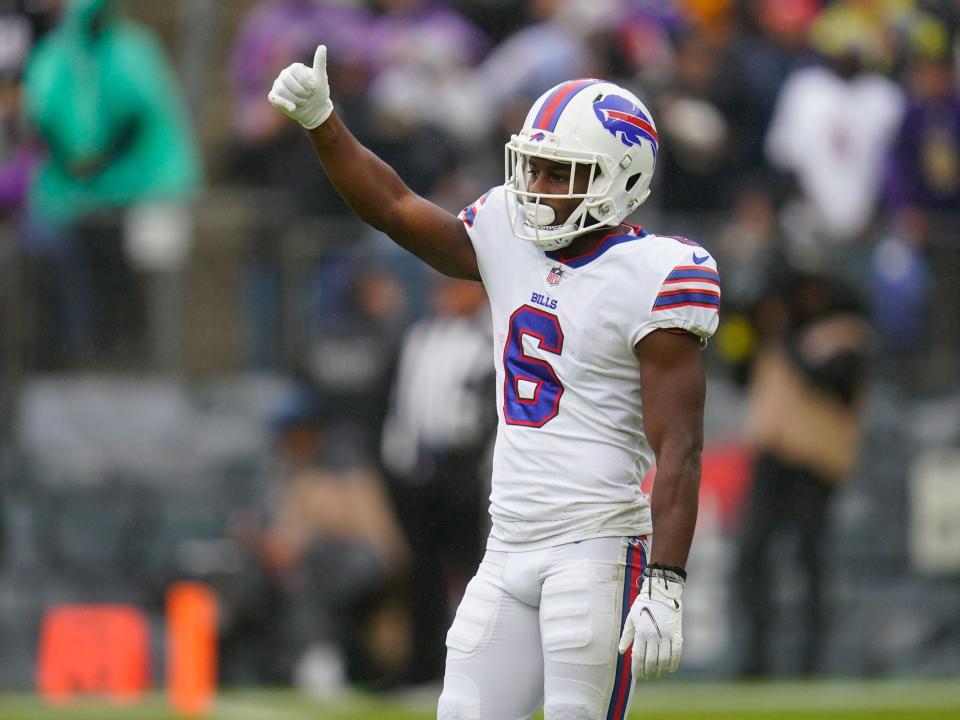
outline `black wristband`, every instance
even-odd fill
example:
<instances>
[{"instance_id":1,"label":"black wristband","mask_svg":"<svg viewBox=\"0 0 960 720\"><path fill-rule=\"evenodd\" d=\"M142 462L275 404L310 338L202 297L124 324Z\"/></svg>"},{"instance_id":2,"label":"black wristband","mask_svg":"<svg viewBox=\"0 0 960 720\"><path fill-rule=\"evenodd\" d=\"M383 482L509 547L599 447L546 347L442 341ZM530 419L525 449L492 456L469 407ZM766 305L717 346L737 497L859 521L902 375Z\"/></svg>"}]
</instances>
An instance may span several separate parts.
<instances>
[{"instance_id":1,"label":"black wristband","mask_svg":"<svg viewBox=\"0 0 960 720\"><path fill-rule=\"evenodd\" d=\"M687 578L687 573L683 567L659 564L650 564L644 570L643 575L646 577L658 577L677 582L684 582Z\"/></svg>"}]
</instances>

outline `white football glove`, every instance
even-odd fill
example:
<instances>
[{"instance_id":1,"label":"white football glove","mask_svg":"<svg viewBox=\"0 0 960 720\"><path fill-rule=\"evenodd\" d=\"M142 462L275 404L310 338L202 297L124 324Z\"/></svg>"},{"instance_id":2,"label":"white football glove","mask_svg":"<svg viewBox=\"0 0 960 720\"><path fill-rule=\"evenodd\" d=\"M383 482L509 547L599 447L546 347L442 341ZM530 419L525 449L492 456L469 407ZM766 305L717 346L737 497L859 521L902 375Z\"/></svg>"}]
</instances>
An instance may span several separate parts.
<instances>
[{"instance_id":1,"label":"white football glove","mask_svg":"<svg viewBox=\"0 0 960 720\"><path fill-rule=\"evenodd\" d=\"M683 588L683 580L660 577L644 577L640 592L628 614L618 648L621 655L633 644L632 669L634 678L649 679L660 676L665 672L675 672L678 668L682 650L682 606L680 600Z\"/></svg>"},{"instance_id":2,"label":"white football glove","mask_svg":"<svg viewBox=\"0 0 960 720\"><path fill-rule=\"evenodd\" d=\"M268 97L269 102L276 108L309 130L317 127L328 119L333 110L326 67L326 45L318 45L315 55L312 69L301 63L295 63L282 70L275 81Z\"/></svg>"}]
</instances>

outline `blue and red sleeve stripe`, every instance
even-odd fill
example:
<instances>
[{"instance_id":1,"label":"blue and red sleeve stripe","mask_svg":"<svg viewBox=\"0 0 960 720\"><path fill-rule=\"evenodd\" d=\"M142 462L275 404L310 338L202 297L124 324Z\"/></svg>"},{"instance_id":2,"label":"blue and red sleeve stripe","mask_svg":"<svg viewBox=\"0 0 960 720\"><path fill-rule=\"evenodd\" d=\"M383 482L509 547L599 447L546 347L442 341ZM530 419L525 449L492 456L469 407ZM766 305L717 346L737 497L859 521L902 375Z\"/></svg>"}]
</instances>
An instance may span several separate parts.
<instances>
[{"instance_id":1,"label":"blue and red sleeve stripe","mask_svg":"<svg viewBox=\"0 0 960 720\"><path fill-rule=\"evenodd\" d=\"M472 204L463 209L459 215L460 219L471 229L476 218L477 213L493 190L492 188L485 193Z\"/></svg>"},{"instance_id":2,"label":"blue and red sleeve stripe","mask_svg":"<svg viewBox=\"0 0 960 720\"><path fill-rule=\"evenodd\" d=\"M653 310L663 310L683 306L694 306L720 309L720 294L715 292L703 290L676 290L674 291L661 291L654 302Z\"/></svg>"},{"instance_id":3,"label":"blue and red sleeve stripe","mask_svg":"<svg viewBox=\"0 0 960 720\"><path fill-rule=\"evenodd\" d=\"M678 283L688 281L696 281L709 283L719 286L719 274L714 269L695 266L679 266L670 273L665 280L665 284L672 283Z\"/></svg>"}]
</instances>

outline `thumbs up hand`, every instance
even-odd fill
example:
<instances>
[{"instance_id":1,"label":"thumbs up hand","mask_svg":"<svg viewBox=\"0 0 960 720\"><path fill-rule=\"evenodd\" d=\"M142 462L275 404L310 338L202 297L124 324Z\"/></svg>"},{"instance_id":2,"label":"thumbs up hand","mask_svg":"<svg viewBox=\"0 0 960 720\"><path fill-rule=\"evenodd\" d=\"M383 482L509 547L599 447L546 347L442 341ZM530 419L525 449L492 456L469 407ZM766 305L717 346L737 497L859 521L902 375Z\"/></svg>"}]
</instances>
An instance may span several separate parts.
<instances>
[{"instance_id":1,"label":"thumbs up hand","mask_svg":"<svg viewBox=\"0 0 960 720\"><path fill-rule=\"evenodd\" d=\"M269 102L280 111L309 130L316 128L328 119L333 110L326 67L326 45L319 45L316 51L312 68L300 63L295 63L282 70L275 81L268 97Z\"/></svg>"}]
</instances>

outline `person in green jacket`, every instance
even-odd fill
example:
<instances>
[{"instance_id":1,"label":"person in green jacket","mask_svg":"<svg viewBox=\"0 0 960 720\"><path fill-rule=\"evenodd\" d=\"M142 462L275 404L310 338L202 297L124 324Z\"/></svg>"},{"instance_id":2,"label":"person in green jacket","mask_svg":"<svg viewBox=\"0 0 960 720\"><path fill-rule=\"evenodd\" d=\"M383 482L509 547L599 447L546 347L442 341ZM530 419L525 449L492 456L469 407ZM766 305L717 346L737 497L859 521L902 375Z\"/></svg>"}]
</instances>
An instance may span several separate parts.
<instances>
[{"instance_id":1,"label":"person in green jacket","mask_svg":"<svg viewBox=\"0 0 960 720\"><path fill-rule=\"evenodd\" d=\"M65 221L85 212L136 203L145 199L188 200L196 191L200 178L199 160L186 109L175 76L153 32L124 18L118 0L70 0L61 26L38 45L28 64L25 80L26 114L46 142L49 153L38 174L33 190L32 208L43 217Z\"/></svg>"},{"instance_id":2,"label":"person in green jacket","mask_svg":"<svg viewBox=\"0 0 960 720\"><path fill-rule=\"evenodd\" d=\"M152 31L125 18L120 0L69 0L60 26L39 43L28 62L24 79L24 113L47 148L32 185L28 204L33 226L54 239L44 245L55 250L45 258L63 282L54 282L67 322L60 330L68 343L71 336L85 346L132 346L130 335L143 331L141 290L132 269L169 270L181 267L190 239L188 206L201 182L200 161L186 106L172 68Z\"/></svg>"}]
</instances>

